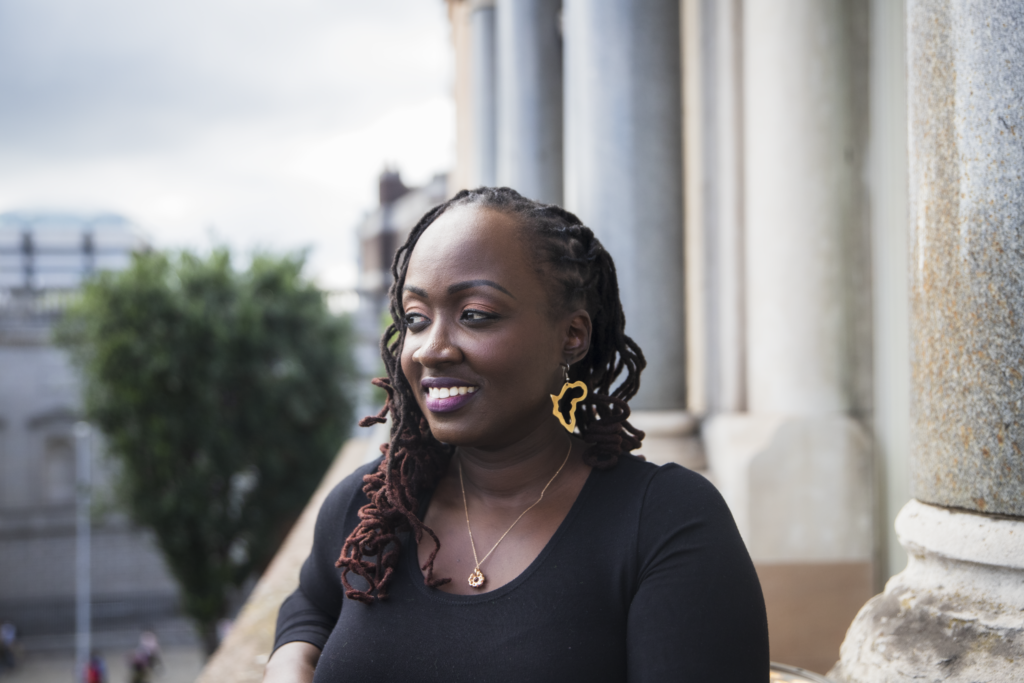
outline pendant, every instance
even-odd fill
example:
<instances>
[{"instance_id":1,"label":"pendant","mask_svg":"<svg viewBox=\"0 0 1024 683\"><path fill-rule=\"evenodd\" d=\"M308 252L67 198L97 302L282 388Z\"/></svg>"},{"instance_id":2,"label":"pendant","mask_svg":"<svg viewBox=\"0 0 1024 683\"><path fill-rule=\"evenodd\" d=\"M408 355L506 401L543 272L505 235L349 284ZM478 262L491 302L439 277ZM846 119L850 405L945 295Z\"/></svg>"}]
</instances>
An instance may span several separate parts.
<instances>
[{"instance_id":1,"label":"pendant","mask_svg":"<svg viewBox=\"0 0 1024 683\"><path fill-rule=\"evenodd\" d=\"M485 581L485 578L478 566L468 579L468 583L470 587L477 588L482 587Z\"/></svg>"}]
</instances>

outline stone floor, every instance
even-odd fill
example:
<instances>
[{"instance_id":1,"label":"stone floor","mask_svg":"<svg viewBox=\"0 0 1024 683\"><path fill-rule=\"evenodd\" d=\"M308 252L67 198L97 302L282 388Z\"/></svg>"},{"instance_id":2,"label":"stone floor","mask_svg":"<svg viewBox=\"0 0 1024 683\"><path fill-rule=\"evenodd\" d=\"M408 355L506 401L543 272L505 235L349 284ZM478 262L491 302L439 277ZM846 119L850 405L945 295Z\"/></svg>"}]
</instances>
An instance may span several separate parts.
<instances>
[{"instance_id":1,"label":"stone floor","mask_svg":"<svg viewBox=\"0 0 1024 683\"><path fill-rule=\"evenodd\" d=\"M26 655L17 669L0 673L0 683L78 683L73 675L73 657L67 654L45 653L31 653ZM203 658L200 648L176 646L163 649L163 666L157 669L153 683L193 683L202 668ZM129 683L129 674L127 664L127 657L130 651L102 651L108 670L107 683Z\"/></svg>"}]
</instances>

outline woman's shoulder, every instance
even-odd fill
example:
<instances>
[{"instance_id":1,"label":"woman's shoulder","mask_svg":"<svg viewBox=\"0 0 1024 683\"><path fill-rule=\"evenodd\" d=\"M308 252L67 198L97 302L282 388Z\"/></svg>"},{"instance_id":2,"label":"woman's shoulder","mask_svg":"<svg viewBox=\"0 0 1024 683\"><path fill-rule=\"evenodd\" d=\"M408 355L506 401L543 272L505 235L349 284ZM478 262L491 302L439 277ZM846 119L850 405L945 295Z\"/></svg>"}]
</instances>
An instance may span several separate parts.
<instances>
[{"instance_id":1,"label":"woman's shoulder","mask_svg":"<svg viewBox=\"0 0 1024 683\"><path fill-rule=\"evenodd\" d=\"M732 557L739 557L745 554L733 518L721 495L712 483L700 473L675 464L656 465L631 455L622 455L615 467L599 471L592 494L587 500L589 507L586 519L592 520L594 532L614 539L625 550L624 559L637 562L637 576L644 576L652 568L660 567L678 553L686 553L698 548Z\"/></svg>"},{"instance_id":2,"label":"woman's shoulder","mask_svg":"<svg viewBox=\"0 0 1024 683\"><path fill-rule=\"evenodd\" d=\"M630 454L620 456L619 464L613 469L620 470L617 478L627 491L622 492L632 498L639 498L642 502L642 511L645 516L653 513L674 516L680 515L688 518L726 515L732 520L726 503L717 489L704 475L674 463L657 465Z\"/></svg>"},{"instance_id":3,"label":"woman's shoulder","mask_svg":"<svg viewBox=\"0 0 1024 683\"><path fill-rule=\"evenodd\" d=\"M674 494L717 494L717 490L706 477L695 471L674 463L660 465L647 461L641 456L626 453L620 456L618 464L611 470L616 472L618 479L633 486L642 486L647 492Z\"/></svg>"},{"instance_id":4,"label":"woman's shoulder","mask_svg":"<svg viewBox=\"0 0 1024 683\"><path fill-rule=\"evenodd\" d=\"M673 463L659 466L630 457L620 459L625 480L635 479L643 488L631 488L636 514L630 518L635 525L635 548L642 576L658 567L677 566L683 556L701 557L708 567L735 562L749 564L749 559L729 508L717 488L702 474ZM716 558L713 562L707 559L709 553Z\"/></svg>"}]
</instances>

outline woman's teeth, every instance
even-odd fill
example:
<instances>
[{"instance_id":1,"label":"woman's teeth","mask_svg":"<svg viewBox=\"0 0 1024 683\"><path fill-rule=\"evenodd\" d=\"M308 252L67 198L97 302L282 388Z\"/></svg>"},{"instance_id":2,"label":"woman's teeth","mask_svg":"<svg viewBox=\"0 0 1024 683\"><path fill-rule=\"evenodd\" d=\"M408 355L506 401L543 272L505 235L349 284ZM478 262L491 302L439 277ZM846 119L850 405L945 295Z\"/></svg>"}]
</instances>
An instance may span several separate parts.
<instances>
[{"instance_id":1,"label":"woman's teeth","mask_svg":"<svg viewBox=\"0 0 1024 683\"><path fill-rule=\"evenodd\" d=\"M439 399L447 398L458 395L473 394L478 388L474 386L461 386L457 387L440 388L434 387L428 388L428 396L431 398Z\"/></svg>"}]
</instances>

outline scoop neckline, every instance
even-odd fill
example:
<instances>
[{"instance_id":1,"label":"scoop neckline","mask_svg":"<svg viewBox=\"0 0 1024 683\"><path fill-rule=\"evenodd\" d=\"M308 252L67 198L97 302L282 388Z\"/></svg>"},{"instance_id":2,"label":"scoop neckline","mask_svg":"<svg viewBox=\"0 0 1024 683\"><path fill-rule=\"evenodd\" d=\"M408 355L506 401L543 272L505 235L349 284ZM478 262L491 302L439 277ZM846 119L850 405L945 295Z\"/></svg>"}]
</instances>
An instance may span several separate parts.
<instances>
[{"instance_id":1,"label":"scoop neckline","mask_svg":"<svg viewBox=\"0 0 1024 683\"><path fill-rule=\"evenodd\" d=\"M451 604L476 604L490 601L506 595L528 580L533 573L540 567L573 522L590 491L597 476L598 468L592 468L570 509L550 539L534 560L517 576L511 581L492 591L472 595L450 594L438 588L432 588L426 585L423 579L423 573L418 564L418 545L413 537L411 545L412 552L406 552L406 568L417 591L435 601ZM432 491L418 512L422 515L428 508L433 495Z\"/></svg>"}]
</instances>

